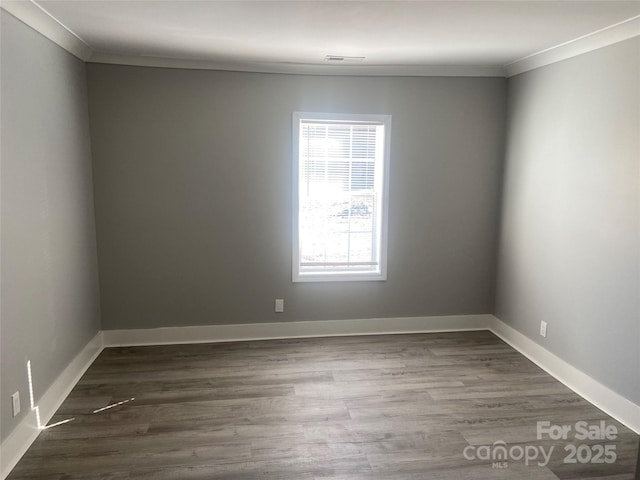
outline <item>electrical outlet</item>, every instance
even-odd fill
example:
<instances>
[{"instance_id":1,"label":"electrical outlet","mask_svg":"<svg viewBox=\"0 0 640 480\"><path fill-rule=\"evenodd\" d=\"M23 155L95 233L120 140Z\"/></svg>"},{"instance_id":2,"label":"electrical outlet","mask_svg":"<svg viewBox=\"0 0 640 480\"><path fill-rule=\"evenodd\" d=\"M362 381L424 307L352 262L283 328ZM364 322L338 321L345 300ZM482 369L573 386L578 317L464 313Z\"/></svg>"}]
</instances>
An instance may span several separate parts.
<instances>
[{"instance_id":1,"label":"electrical outlet","mask_svg":"<svg viewBox=\"0 0 640 480\"><path fill-rule=\"evenodd\" d=\"M275 311L276 313L280 313L284 312L284 299L276 299L275 302Z\"/></svg>"},{"instance_id":2,"label":"electrical outlet","mask_svg":"<svg viewBox=\"0 0 640 480\"><path fill-rule=\"evenodd\" d=\"M542 337L546 337L547 335L547 322L543 321L541 321L540 328L540 334Z\"/></svg>"},{"instance_id":3,"label":"electrical outlet","mask_svg":"<svg viewBox=\"0 0 640 480\"><path fill-rule=\"evenodd\" d=\"M11 395L12 403L12 409L13 417L17 416L20 412L21 408L20 401L20 396L19 391L18 391Z\"/></svg>"}]
</instances>

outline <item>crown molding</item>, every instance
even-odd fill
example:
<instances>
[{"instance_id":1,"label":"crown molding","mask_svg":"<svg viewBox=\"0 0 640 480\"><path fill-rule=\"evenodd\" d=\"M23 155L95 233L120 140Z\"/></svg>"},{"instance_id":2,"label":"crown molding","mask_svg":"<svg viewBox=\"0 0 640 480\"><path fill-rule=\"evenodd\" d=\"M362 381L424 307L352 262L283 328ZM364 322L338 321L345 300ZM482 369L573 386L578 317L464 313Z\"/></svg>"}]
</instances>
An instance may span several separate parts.
<instances>
[{"instance_id":1,"label":"crown molding","mask_svg":"<svg viewBox=\"0 0 640 480\"><path fill-rule=\"evenodd\" d=\"M505 74L509 77L551 64L577 56L640 35L640 15L639 15L610 26L555 46L527 56L505 65Z\"/></svg>"},{"instance_id":2,"label":"crown molding","mask_svg":"<svg viewBox=\"0 0 640 480\"><path fill-rule=\"evenodd\" d=\"M191 59L115 54L95 51L86 42L48 12L34 0L0 0L0 7L84 62L170 68L309 75L380 76L433 76L474 77L509 77L548 65L640 35L640 15L547 49L532 54L502 66L496 65L351 65L283 63L273 62L221 62L203 59Z\"/></svg>"},{"instance_id":3,"label":"crown molding","mask_svg":"<svg viewBox=\"0 0 640 480\"><path fill-rule=\"evenodd\" d=\"M90 63L97 63L152 67L228 71L283 74L349 76L443 76L466 77L504 77L505 73L503 66L455 65L347 65L264 62L221 62L196 59L185 59L162 57L125 55L96 52L86 61Z\"/></svg>"},{"instance_id":4,"label":"crown molding","mask_svg":"<svg viewBox=\"0 0 640 480\"><path fill-rule=\"evenodd\" d=\"M88 44L39 5L32 0L2 0L0 3L1 8L41 34L81 60L85 61L92 55L92 50Z\"/></svg>"}]
</instances>

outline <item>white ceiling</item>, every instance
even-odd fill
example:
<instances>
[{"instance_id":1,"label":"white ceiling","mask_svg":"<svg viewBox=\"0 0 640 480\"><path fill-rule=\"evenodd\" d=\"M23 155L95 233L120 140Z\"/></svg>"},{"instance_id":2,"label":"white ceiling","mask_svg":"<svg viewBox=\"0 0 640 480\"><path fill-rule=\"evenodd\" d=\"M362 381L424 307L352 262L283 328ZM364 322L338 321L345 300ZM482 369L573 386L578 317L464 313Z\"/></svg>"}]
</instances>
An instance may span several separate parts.
<instances>
[{"instance_id":1,"label":"white ceiling","mask_svg":"<svg viewBox=\"0 0 640 480\"><path fill-rule=\"evenodd\" d=\"M360 65L385 67L414 66L502 67L532 55L640 15L640 1L520 1L284 1L212 1L166 0L159 1L97 0L72 1L36 0L38 5L90 47L94 58L159 58L244 66L277 64L300 65L327 65L326 55L365 56Z\"/></svg>"}]
</instances>

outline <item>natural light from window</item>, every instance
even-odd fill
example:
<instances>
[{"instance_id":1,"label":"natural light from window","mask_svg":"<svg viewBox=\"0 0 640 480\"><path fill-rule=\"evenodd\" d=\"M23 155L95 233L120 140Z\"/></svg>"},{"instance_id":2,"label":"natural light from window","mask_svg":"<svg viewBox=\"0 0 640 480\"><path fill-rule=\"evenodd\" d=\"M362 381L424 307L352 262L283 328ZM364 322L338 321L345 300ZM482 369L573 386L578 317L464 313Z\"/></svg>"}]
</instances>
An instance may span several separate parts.
<instances>
[{"instance_id":1,"label":"natural light from window","mask_svg":"<svg viewBox=\"0 0 640 480\"><path fill-rule=\"evenodd\" d=\"M386 280L386 225L387 197L386 192L391 116L385 115L294 113L294 226L293 281L333 281Z\"/></svg>"}]
</instances>

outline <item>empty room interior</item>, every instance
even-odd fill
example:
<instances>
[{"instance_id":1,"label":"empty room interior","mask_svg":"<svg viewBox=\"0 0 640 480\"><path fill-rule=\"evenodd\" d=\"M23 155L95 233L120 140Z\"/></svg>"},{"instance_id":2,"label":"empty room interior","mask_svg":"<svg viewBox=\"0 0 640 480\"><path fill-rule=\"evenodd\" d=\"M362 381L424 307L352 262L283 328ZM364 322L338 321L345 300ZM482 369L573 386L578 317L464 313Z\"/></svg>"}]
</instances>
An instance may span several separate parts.
<instances>
[{"instance_id":1,"label":"empty room interior","mask_svg":"<svg viewBox=\"0 0 640 480\"><path fill-rule=\"evenodd\" d=\"M640 1L129 1L3 0L0 4L1 306L0 479L402 480L513 479L638 480L640 471Z\"/></svg>"}]
</instances>

